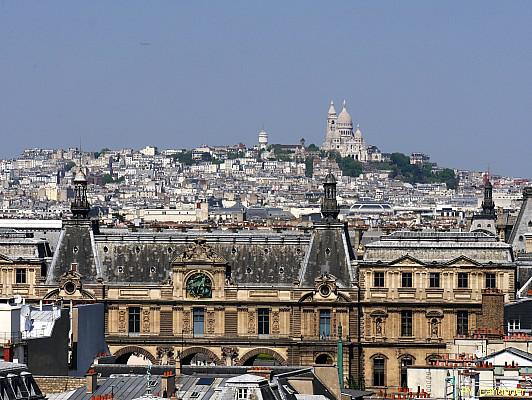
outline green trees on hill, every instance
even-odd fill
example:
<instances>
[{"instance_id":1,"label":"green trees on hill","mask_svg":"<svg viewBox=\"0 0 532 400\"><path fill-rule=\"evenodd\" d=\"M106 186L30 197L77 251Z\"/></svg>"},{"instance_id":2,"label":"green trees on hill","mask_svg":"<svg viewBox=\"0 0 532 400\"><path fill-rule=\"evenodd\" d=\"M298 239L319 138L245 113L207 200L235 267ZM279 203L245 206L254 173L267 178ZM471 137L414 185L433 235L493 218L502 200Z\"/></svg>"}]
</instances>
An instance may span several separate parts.
<instances>
[{"instance_id":1,"label":"green trees on hill","mask_svg":"<svg viewBox=\"0 0 532 400\"><path fill-rule=\"evenodd\" d=\"M112 183L121 183L125 181L125 179L123 176L117 179L115 179L109 174L104 174L102 178L103 183L104 185Z\"/></svg>"},{"instance_id":2,"label":"green trees on hill","mask_svg":"<svg viewBox=\"0 0 532 400\"><path fill-rule=\"evenodd\" d=\"M353 177L358 177L363 172L363 168L361 162L357 161L350 157L342 157L336 152L335 158L338 165L343 175Z\"/></svg>"},{"instance_id":3,"label":"green trees on hill","mask_svg":"<svg viewBox=\"0 0 532 400\"><path fill-rule=\"evenodd\" d=\"M313 163L314 157L306 157L305 160L305 176L308 177L312 177L313 173Z\"/></svg>"},{"instance_id":4,"label":"green trees on hill","mask_svg":"<svg viewBox=\"0 0 532 400\"><path fill-rule=\"evenodd\" d=\"M69 161L65 163L64 167L64 171L67 172L69 171L76 165L75 162L71 161Z\"/></svg>"},{"instance_id":5,"label":"green trees on hill","mask_svg":"<svg viewBox=\"0 0 532 400\"><path fill-rule=\"evenodd\" d=\"M192 151L188 151L184 152L178 153L173 156L175 160L183 164L188 165L193 165L194 163L192 157Z\"/></svg>"},{"instance_id":6,"label":"green trees on hill","mask_svg":"<svg viewBox=\"0 0 532 400\"><path fill-rule=\"evenodd\" d=\"M357 177L365 171L378 170L384 170L391 171L390 177L413 184L418 183L445 183L449 189L456 189L458 185L458 178L452 169L447 168L435 170L433 163L427 163L415 165L410 164L410 157L404 154L397 152L389 154L389 162L374 163L363 164L349 157L342 157L338 152L334 151L328 152L320 151L320 156L335 159L344 176ZM306 168L305 175L310 178L313 173L313 156L309 156L304 159Z\"/></svg>"},{"instance_id":7,"label":"green trees on hill","mask_svg":"<svg viewBox=\"0 0 532 400\"><path fill-rule=\"evenodd\" d=\"M458 185L458 179L452 169L447 168L433 172L433 164L429 163L414 165L410 164L410 158L402 153L392 153L390 156L390 161L389 165L392 171L390 177L398 179L412 184L417 183L445 183L449 189L456 189Z\"/></svg>"}]
</instances>

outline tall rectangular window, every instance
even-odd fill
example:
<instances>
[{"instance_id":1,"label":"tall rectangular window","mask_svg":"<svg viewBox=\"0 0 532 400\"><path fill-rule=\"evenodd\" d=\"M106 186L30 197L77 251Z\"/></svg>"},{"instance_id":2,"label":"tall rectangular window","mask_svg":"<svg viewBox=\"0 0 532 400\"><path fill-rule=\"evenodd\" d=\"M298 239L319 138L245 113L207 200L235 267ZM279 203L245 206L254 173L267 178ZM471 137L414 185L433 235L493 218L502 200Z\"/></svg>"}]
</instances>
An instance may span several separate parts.
<instances>
[{"instance_id":1,"label":"tall rectangular window","mask_svg":"<svg viewBox=\"0 0 532 400\"><path fill-rule=\"evenodd\" d=\"M258 311L258 334L261 335L268 335L270 332L270 322L269 318L270 314L270 310L266 308L259 308Z\"/></svg>"},{"instance_id":2,"label":"tall rectangular window","mask_svg":"<svg viewBox=\"0 0 532 400\"><path fill-rule=\"evenodd\" d=\"M461 272L463 273L458 273L458 288L467 288L469 287L468 278L468 273L465 273Z\"/></svg>"},{"instance_id":3,"label":"tall rectangular window","mask_svg":"<svg viewBox=\"0 0 532 400\"><path fill-rule=\"evenodd\" d=\"M128 310L128 321L129 333L140 333L140 319L141 311L140 307L129 307Z\"/></svg>"},{"instance_id":4,"label":"tall rectangular window","mask_svg":"<svg viewBox=\"0 0 532 400\"><path fill-rule=\"evenodd\" d=\"M384 358L381 357L377 357L373 359L373 386L385 386L385 362Z\"/></svg>"},{"instance_id":5,"label":"tall rectangular window","mask_svg":"<svg viewBox=\"0 0 532 400\"><path fill-rule=\"evenodd\" d=\"M497 285L496 284L496 274L494 273L485 273L485 288L488 289L495 289Z\"/></svg>"},{"instance_id":6,"label":"tall rectangular window","mask_svg":"<svg viewBox=\"0 0 532 400\"><path fill-rule=\"evenodd\" d=\"M440 288L440 273L436 272L431 272L429 276L429 287L432 288Z\"/></svg>"},{"instance_id":7,"label":"tall rectangular window","mask_svg":"<svg viewBox=\"0 0 532 400\"><path fill-rule=\"evenodd\" d=\"M320 318L319 331L320 337L325 338L330 337L331 335L331 314L330 310L320 310Z\"/></svg>"},{"instance_id":8,"label":"tall rectangular window","mask_svg":"<svg viewBox=\"0 0 532 400\"><path fill-rule=\"evenodd\" d=\"M378 272L374 272L374 287L384 287L385 285L385 273L382 271L376 271Z\"/></svg>"},{"instance_id":9,"label":"tall rectangular window","mask_svg":"<svg viewBox=\"0 0 532 400\"><path fill-rule=\"evenodd\" d=\"M468 311L458 311L457 314L457 335L461 335L464 336L468 334Z\"/></svg>"},{"instance_id":10,"label":"tall rectangular window","mask_svg":"<svg viewBox=\"0 0 532 400\"><path fill-rule=\"evenodd\" d=\"M26 269L22 268L17 268L16 271L16 281L14 281L18 284L23 284L27 283L27 280Z\"/></svg>"},{"instance_id":11,"label":"tall rectangular window","mask_svg":"<svg viewBox=\"0 0 532 400\"><path fill-rule=\"evenodd\" d=\"M412 273L410 272L403 272L401 278L402 276L402 287L404 288L408 288L412 287Z\"/></svg>"},{"instance_id":12,"label":"tall rectangular window","mask_svg":"<svg viewBox=\"0 0 532 400\"><path fill-rule=\"evenodd\" d=\"M412 336L412 311L410 310L404 310L406 311L401 311L401 336Z\"/></svg>"},{"instance_id":13,"label":"tall rectangular window","mask_svg":"<svg viewBox=\"0 0 532 400\"><path fill-rule=\"evenodd\" d=\"M204 309L202 308L193 308L193 334L196 336L202 336L204 333Z\"/></svg>"}]
</instances>

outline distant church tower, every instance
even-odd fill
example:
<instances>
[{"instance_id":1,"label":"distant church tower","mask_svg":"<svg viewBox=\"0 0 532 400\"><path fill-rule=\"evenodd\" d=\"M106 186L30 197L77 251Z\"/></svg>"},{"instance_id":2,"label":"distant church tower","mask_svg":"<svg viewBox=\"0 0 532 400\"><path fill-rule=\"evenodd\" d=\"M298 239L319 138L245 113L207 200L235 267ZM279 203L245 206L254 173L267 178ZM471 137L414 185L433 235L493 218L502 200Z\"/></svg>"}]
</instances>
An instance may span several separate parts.
<instances>
[{"instance_id":1,"label":"distant church tower","mask_svg":"<svg viewBox=\"0 0 532 400\"><path fill-rule=\"evenodd\" d=\"M71 210L74 218L79 219L83 219L87 218L90 210L90 206L87 197L87 179L81 168L77 171L73 180L74 186L74 199L71 205Z\"/></svg>"},{"instance_id":2,"label":"distant church tower","mask_svg":"<svg viewBox=\"0 0 532 400\"><path fill-rule=\"evenodd\" d=\"M321 203L321 212L323 219L327 222L332 222L336 221L339 214L339 210L336 197L336 179L332 173L328 173L325 178L323 185L324 189L324 196Z\"/></svg>"},{"instance_id":3,"label":"distant church tower","mask_svg":"<svg viewBox=\"0 0 532 400\"><path fill-rule=\"evenodd\" d=\"M258 141L260 151L261 150L266 149L268 146L268 133L262 128L259 132L258 137Z\"/></svg>"},{"instance_id":4,"label":"distant church tower","mask_svg":"<svg viewBox=\"0 0 532 400\"><path fill-rule=\"evenodd\" d=\"M325 150L330 151L335 149L335 138L337 118L337 114L334 105L333 101L331 100L328 112L327 119L327 123L326 138L323 146Z\"/></svg>"},{"instance_id":5,"label":"distant church tower","mask_svg":"<svg viewBox=\"0 0 532 400\"><path fill-rule=\"evenodd\" d=\"M475 214L472 218L471 228L470 231L484 231L497 235L496 226L496 216L495 205L493 199L493 188L487 173L484 177L484 197L482 203L482 210L479 214Z\"/></svg>"}]
</instances>

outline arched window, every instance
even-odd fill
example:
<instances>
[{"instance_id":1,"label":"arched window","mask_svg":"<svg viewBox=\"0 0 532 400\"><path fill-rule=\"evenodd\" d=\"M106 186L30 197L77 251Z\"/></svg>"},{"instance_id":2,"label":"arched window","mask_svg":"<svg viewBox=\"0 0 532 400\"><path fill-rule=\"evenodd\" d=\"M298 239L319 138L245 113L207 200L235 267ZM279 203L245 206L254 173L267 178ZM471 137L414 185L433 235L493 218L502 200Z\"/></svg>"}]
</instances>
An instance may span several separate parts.
<instances>
[{"instance_id":1,"label":"arched window","mask_svg":"<svg viewBox=\"0 0 532 400\"><path fill-rule=\"evenodd\" d=\"M326 354L321 354L317 356L315 360L315 363L321 365L329 365L333 364L333 360L330 355Z\"/></svg>"},{"instance_id":2,"label":"arched window","mask_svg":"<svg viewBox=\"0 0 532 400\"><path fill-rule=\"evenodd\" d=\"M373 360L373 386L385 386L385 359L382 357L375 357Z\"/></svg>"}]
</instances>

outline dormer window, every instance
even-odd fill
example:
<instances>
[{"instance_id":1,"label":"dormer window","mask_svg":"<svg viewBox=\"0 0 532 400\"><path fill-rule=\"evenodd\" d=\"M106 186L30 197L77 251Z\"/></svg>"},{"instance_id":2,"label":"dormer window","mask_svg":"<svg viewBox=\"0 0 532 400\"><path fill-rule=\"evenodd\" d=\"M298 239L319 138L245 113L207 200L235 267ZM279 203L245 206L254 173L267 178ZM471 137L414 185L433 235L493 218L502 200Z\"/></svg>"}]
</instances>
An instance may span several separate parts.
<instances>
[{"instance_id":1,"label":"dormer window","mask_svg":"<svg viewBox=\"0 0 532 400\"><path fill-rule=\"evenodd\" d=\"M249 392L248 388L238 388L237 395L237 400L247 400L249 396Z\"/></svg>"}]
</instances>

